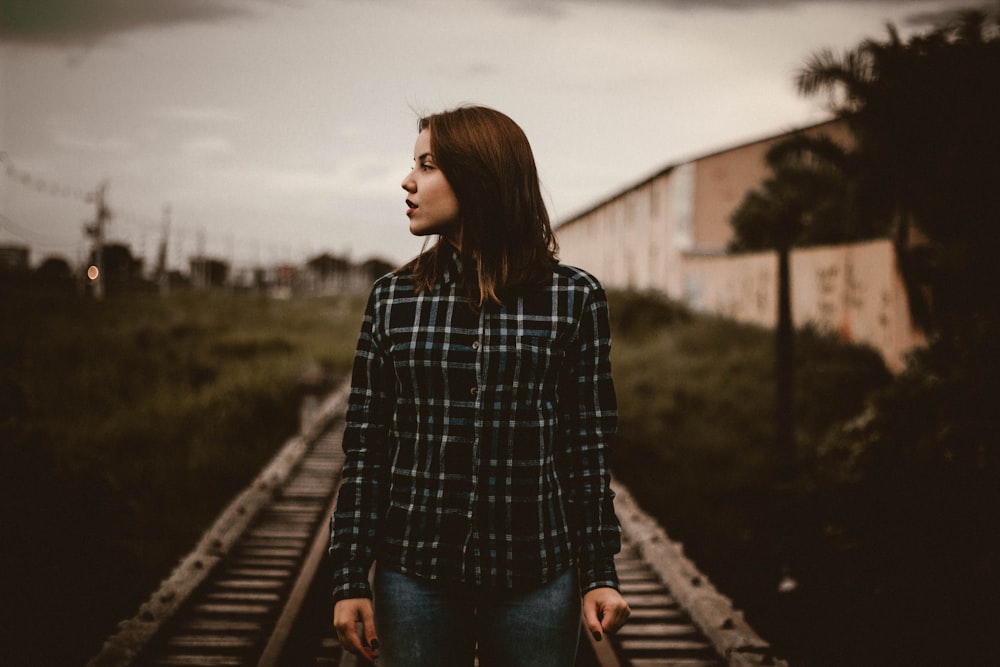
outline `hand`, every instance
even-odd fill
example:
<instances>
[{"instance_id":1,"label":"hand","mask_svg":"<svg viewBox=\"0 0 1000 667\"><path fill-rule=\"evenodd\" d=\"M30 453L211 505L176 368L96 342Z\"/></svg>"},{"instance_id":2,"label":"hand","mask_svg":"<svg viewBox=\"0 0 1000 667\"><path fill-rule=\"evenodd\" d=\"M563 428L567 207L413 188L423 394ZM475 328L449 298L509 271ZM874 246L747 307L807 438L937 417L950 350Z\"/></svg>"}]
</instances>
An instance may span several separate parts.
<instances>
[{"instance_id":1,"label":"hand","mask_svg":"<svg viewBox=\"0 0 1000 667\"><path fill-rule=\"evenodd\" d=\"M335 605L333 623L341 645L344 649L373 663L378 656L378 642L374 622L373 606L371 600L367 598L351 598L339 600ZM363 637L358 635L357 628L358 623L363 624Z\"/></svg>"},{"instance_id":2,"label":"hand","mask_svg":"<svg viewBox=\"0 0 1000 667\"><path fill-rule=\"evenodd\" d=\"M583 601L583 617L585 625L597 641L600 641L605 632L614 633L626 622L631 613L628 605L617 590L608 586L591 590L584 594Z\"/></svg>"}]
</instances>

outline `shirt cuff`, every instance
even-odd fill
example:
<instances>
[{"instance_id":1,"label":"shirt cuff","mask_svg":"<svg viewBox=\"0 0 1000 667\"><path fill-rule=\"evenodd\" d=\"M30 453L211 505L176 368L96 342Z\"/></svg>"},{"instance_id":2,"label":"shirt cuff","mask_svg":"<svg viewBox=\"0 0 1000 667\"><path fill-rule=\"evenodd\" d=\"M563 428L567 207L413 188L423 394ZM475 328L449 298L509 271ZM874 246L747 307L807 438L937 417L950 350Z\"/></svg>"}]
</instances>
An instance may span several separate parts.
<instances>
[{"instance_id":1,"label":"shirt cuff","mask_svg":"<svg viewBox=\"0 0 1000 667\"><path fill-rule=\"evenodd\" d=\"M613 557L608 557L602 561L586 566L581 564L580 573L580 589L581 595L586 593L591 590L605 587L619 590L619 582L615 566Z\"/></svg>"},{"instance_id":2,"label":"shirt cuff","mask_svg":"<svg viewBox=\"0 0 1000 667\"><path fill-rule=\"evenodd\" d=\"M370 599L373 597L369 585L366 583L362 585L358 584L348 584L334 588L331 600L335 603L343 599L366 598Z\"/></svg>"},{"instance_id":3,"label":"shirt cuff","mask_svg":"<svg viewBox=\"0 0 1000 667\"><path fill-rule=\"evenodd\" d=\"M334 577L332 599L334 603L342 599L363 598L367 598L371 599L373 595L367 579L367 573L359 568L352 568L339 571Z\"/></svg>"}]
</instances>

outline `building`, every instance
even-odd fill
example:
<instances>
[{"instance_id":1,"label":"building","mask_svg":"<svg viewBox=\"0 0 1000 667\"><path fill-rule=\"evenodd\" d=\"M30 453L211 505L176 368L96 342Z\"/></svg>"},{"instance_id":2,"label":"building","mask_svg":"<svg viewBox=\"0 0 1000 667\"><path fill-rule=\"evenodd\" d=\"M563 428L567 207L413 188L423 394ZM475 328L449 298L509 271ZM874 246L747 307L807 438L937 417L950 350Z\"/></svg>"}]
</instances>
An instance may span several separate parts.
<instances>
[{"instance_id":1,"label":"building","mask_svg":"<svg viewBox=\"0 0 1000 667\"><path fill-rule=\"evenodd\" d=\"M29 262L30 252L27 246L11 244L2 244L0 247L0 272L7 273L26 273L29 269Z\"/></svg>"},{"instance_id":2,"label":"building","mask_svg":"<svg viewBox=\"0 0 1000 667\"><path fill-rule=\"evenodd\" d=\"M673 164L559 224L556 229L563 261L593 271L608 288L655 289L698 310L771 327L777 320L777 255L773 252L728 255L725 250L734 233L728 221L747 193L758 186L770 175L764 157L770 147L788 135L781 134ZM791 259L793 319L797 326L811 325L840 335L844 340L870 345L880 351L891 370L902 369L906 352L923 341L911 323L905 291L889 239L846 245L794 250ZM810 135L824 135L847 145L853 138L844 122L833 120L800 130Z\"/></svg>"}]
</instances>

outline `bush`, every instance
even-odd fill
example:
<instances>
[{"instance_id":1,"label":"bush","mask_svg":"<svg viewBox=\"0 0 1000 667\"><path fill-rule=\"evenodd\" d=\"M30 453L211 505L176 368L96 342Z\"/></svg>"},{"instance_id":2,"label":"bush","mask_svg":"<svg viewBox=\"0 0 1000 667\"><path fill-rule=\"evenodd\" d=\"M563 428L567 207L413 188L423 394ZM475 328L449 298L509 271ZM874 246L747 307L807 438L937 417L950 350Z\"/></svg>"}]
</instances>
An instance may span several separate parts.
<instances>
[{"instance_id":1,"label":"bush","mask_svg":"<svg viewBox=\"0 0 1000 667\"><path fill-rule=\"evenodd\" d=\"M981 611L1000 597L1000 543L990 526L1000 502L1000 462L996 440L1000 417L987 396L1000 396L1000 379L996 343L977 350L965 349L959 356L939 343L914 355L905 371L873 398L864 417L830 432L817 453L813 494L829 529L818 547L837 555L836 568L815 574L821 593L862 611L859 630L871 656L912 664L986 664L989 654L981 639L989 634L989 619ZM870 630L888 616L905 629L907 641L887 648L881 634Z\"/></svg>"},{"instance_id":2,"label":"bush","mask_svg":"<svg viewBox=\"0 0 1000 667\"><path fill-rule=\"evenodd\" d=\"M670 300L658 292L650 291L608 290L609 303L614 304L610 309L611 326L613 330L632 339L640 339L654 333L662 327L689 320L690 312L686 306Z\"/></svg>"},{"instance_id":3,"label":"bush","mask_svg":"<svg viewBox=\"0 0 1000 667\"><path fill-rule=\"evenodd\" d=\"M332 373L345 374L350 366L364 303L363 298L307 299L277 302L255 297L207 293L176 293L165 299L124 295L97 303L67 294L7 291L0 296L0 379L5 397L0 402L0 515L5 543L4 592L8 607L19 612L6 623L3 664L82 664L115 629L115 622L132 614L238 490L248 483L298 425L297 377L308 364L319 364ZM51 641L54 626L60 641Z\"/></svg>"},{"instance_id":4,"label":"bush","mask_svg":"<svg viewBox=\"0 0 1000 667\"><path fill-rule=\"evenodd\" d=\"M858 416L873 393L889 385L891 378L878 354L867 348L846 345L814 331L799 331L796 337L795 416L799 456L794 480L785 479L775 440L774 338L771 331L705 315L664 316L670 309L647 295L609 293L614 338L613 363L620 408L620 428L611 459L616 474L717 585L748 613L748 621L785 656L805 665L828 649L831 628L845 629L845 623L811 626L814 616L803 612L801 589L815 586L810 575L834 564L838 553L825 551L823 503L812 480L816 448L828 431ZM778 594L778 582L788 574L801 581L798 594ZM615 310L639 309L644 302L661 315L636 314L617 320ZM658 321L658 325L627 327L622 322Z\"/></svg>"}]
</instances>

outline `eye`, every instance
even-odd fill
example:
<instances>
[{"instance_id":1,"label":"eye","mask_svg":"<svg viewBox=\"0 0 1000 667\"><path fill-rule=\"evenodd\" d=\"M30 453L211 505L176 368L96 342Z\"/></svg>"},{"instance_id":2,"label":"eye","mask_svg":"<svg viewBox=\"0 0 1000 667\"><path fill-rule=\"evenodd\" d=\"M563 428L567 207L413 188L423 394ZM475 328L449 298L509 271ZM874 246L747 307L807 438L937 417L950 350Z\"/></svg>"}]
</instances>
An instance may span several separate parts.
<instances>
[{"instance_id":1,"label":"eye","mask_svg":"<svg viewBox=\"0 0 1000 667\"><path fill-rule=\"evenodd\" d=\"M431 163L425 162L420 164L420 166L423 171L428 171L434 169L434 167Z\"/></svg>"}]
</instances>

